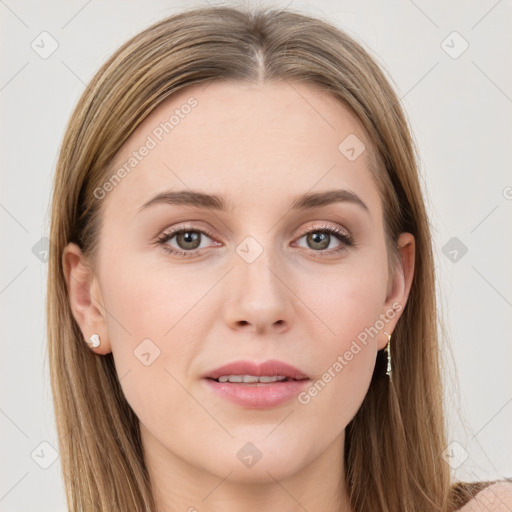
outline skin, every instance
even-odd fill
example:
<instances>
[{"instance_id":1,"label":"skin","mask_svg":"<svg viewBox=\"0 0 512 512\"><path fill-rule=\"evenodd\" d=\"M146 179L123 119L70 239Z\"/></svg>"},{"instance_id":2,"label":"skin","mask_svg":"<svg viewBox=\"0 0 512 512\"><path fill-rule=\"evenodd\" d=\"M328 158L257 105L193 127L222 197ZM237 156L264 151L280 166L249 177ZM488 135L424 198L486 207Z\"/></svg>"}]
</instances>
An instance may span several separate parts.
<instances>
[{"instance_id":1,"label":"skin","mask_svg":"<svg viewBox=\"0 0 512 512\"><path fill-rule=\"evenodd\" d=\"M86 340L95 332L102 338L97 357L112 352L125 397L141 421L142 438L159 512L180 510L239 511L350 510L344 479L343 456L345 427L355 415L368 390L378 350L385 348L388 337L380 330L306 406L295 399L274 408L256 411L231 403L211 391L201 378L204 373L234 360L282 360L300 369L315 381L343 354L362 331L392 309L393 302L405 307L414 271L414 237L403 232L397 241L403 267L388 275L382 204L368 167L370 143L356 117L342 104L310 84L264 83L248 85L217 82L193 86L178 92L155 110L136 130L117 155L112 169L122 165L155 128L193 95L199 103L102 201L103 216L98 259L89 263L74 243L67 246L62 257L68 284L71 308ZM225 212L180 205L157 204L138 212L138 208L160 191L190 189L225 196L233 208ZM195 229L209 229L214 236L201 235L201 244L192 257L168 254L154 241L163 231L188 223ZM341 202L305 211L290 211L294 196L333 188L353 191L367 205L369 212L354 203ZM344 244L332 235L327 248L305 236L311 231L318 233L318 223L348 231L357 244L335 253ZM366 150L352 162L337 147L351 133L365 143ZM161 353L148 367L134 357L134 350L148 337ZM250 264L235 249L247 236L251 235L264 251ZM255 465L247 468L236 455L247 442L253 443L263 455ZM165 244L183 252L189 247L175 237ZM400 316L398 311L382 329L391 334Z\"/></svg>"}]
</instances>

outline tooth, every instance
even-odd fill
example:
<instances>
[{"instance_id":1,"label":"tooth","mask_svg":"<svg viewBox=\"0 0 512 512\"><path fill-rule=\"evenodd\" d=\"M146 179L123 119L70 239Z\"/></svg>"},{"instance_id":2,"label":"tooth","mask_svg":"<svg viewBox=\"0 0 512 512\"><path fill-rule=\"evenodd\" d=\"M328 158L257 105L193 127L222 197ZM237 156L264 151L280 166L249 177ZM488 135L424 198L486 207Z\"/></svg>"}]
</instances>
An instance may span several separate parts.
<instances>
[{"instance_id":1,"label":"tooth","mask_svg":"<svg viewBox=\"0 0 512 512\"><path fill-rule=\"evenodd\" d=\"M249 375L244 375L243 378L243 382L246 383L253 383L258 382L260 378L255 376Z\"/></svg>"},{"instance_id":2,"label":"tooth","mask_svg":"<svg viewBox=\"0 0 512 512\"><path fill-rule=\"evenodd\" d=\"M268 383L286 380L287 377L283 376L261 376L261 377L250 375L226 375L218 377L218 382L223 383L227 382L236 383Z\"/></svg>"}]
</instances>

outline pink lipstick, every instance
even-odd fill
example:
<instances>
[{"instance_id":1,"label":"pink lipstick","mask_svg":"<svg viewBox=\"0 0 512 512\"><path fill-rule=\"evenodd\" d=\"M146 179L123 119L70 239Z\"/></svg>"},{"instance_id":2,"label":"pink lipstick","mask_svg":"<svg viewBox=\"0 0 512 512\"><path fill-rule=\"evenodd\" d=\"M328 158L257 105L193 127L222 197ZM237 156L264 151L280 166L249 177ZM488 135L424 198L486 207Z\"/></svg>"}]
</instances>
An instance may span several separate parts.
<instances>
[{"instance_id":1,"label":"pink lipstick","mask_svg":"<svg viewBox=\"0 0 512 512\"><path fill-rule=\"evenodd\" d=\"M224 398L246 408L259 409L272 408L287 402L296 397L311 380L307 375L289 364L276 360L269 360L259 364L249 361L237 361L223 366L211 371L204 375L205 382L212 390Z\"/></svg>"}]
</instances>

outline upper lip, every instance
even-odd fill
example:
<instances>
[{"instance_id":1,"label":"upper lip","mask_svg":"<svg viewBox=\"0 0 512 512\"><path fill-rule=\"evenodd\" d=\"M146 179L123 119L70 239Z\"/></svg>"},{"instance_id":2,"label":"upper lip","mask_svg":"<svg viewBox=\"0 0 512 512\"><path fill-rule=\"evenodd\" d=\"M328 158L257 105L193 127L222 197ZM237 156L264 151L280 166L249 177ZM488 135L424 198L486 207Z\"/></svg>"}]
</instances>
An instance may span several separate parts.
<instances>
[{"instance_id":1,"label":"upper lip","mask_svg":"<svg viewBox=\"0 0 512 512\"><path fill-rule=\"evenodd\" d=\"M245 361L241 360L230 363L208 372L203 378L217 379L222 376L236 375L269 376L282 376L297 380L309 379L309 377L298 369L286 363L276 360L268 360L261 363L257 363L250 361Z\"/></svg>"}]
</instances>

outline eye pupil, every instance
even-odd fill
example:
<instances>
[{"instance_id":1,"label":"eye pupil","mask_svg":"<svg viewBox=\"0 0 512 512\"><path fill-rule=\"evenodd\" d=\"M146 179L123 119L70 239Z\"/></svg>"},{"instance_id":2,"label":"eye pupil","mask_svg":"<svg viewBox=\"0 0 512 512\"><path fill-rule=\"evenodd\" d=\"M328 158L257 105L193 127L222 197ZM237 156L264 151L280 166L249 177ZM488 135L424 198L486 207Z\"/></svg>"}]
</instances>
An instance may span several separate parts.
<instances>
[{"instance_id":1,"label":"eye pupil","mask_svg":"<svg viewBox=\"0 0 512 512\"><path fill-rule=\"evenodd\" d=\"M197 232L188 231L177 234L177 242L179 246L183 249L196 249L200 244L199 242L200 238L200 234Z\"/></svg>"},{"instance_id":2,"label":"eye pupil","mask_svg":"<svg viewBox=\"0 0 512 512\"><path fill-rule=\"evenodd\" d=\"M314 232L307 235L308 245L310 241L314 244L320 244L320 246L312 247L313 248L322 250L328 247L330 242L330 234L321 232Z\"/></svg>"}]
</instances>

